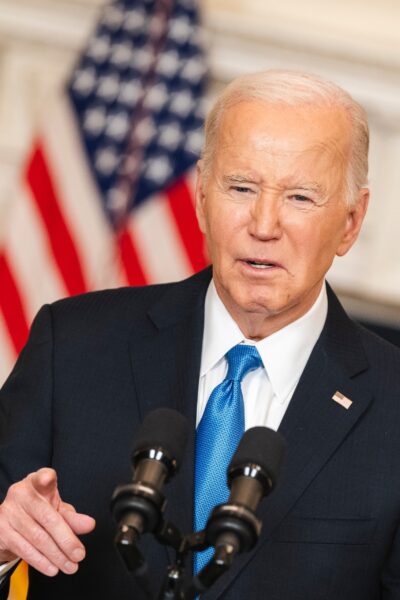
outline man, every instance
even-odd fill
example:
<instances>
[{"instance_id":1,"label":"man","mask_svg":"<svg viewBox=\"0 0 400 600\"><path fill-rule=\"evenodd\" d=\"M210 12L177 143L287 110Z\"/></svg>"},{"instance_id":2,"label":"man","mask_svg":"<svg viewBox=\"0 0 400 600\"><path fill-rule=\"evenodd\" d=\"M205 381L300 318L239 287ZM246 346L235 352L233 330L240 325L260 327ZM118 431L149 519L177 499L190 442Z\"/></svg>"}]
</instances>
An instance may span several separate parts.
<instances>
[{"instance_id":1,"label":"man","mask_svg":"<svg viewBox=\"0 0 400 600\"><path fill-rule=\"evenodd\" d=\"M22 557L32 565L29 598L145 598L120 563L112 544L114 529L107 504L116 484L129 480L129 456L132 440L145 413L159 406L173 406L190 418L191 434L181 472L168 487L168 516L186 532L201 521L203 476L216 468L208 450L207 425L212 424L214 440L229 435L223 422L213 424L210 406L229 377L231 350L253 345L256 362L241 378L238 409L244 426L266 425L281 431L287 441L287 460L277 489L260 507L263 529L257 548L243 556L204 598L291 600L336 599L347 600L400 599L400 458L399 423L400 358L398 350L350 321L323 279L335 256L344 255L356 241L368 204L367 175L368 130L364 112L343 90L317 77L299 73L272 71L241 78L229 85L207 119L205 152L199 164L196 198L199 223L207 239L213 270L201 273L181 283L102 292L70 299L42 309L35 321L29 341L1 394L0 482L5 498L0 508L0 561ZM143 548L159 584L168 559L164 550L148 539ZM93 516L97 526L83 542L76 537L94 528ZM196 496L193 507L193 478L196 470ZM220 465L218 478L224 479L225 464Z\"/></svg>"}]
</instances>

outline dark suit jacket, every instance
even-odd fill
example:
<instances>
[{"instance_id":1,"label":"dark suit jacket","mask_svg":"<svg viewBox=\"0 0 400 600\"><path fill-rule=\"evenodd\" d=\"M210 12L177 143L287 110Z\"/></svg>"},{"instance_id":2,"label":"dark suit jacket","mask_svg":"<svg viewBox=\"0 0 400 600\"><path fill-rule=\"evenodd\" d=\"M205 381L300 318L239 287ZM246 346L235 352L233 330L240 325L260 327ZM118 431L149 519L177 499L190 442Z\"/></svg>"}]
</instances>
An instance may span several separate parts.
<instances>
[{"instance_id":1,"label":"dark suit jacket","mask_svg":"<svg viewBox=\"0 0 400 600\"><path fill-rule=\"evenodd\" d=\"M185 413L191 424L191 436L180 474L165 488L169 497L168 516L186 532L192 529L193 461L196 404L202 340L205 294L210 277L209 269L181 283L101 292L68 299L43 308L37 316L28 343L0 395L0 488L4 494L9 485L37 468L51 465L57 470L62 498L97 518L97 529L86 538L87 556L76 576L59 575L52 580L31 571L29 599L97 599L140 600L143 596L130 575L126 572L113 546L114 525L109 510L109 500L116 485L130 480L130 448L145 413L160 406L169 406ZM264 527L258 546L252 552L238 557L233 567L204 598L211 599L326 600L400 600L400 351L352 322L330 291L327 323L311 355L280 428L288 443L288 455L278 488L259 508ZM167 551L146 538L144 549L154 573L153 582L160 583L167 561ZM337 390L354 401L348 411L331 399Z\"/></svg>"}]
</instances>

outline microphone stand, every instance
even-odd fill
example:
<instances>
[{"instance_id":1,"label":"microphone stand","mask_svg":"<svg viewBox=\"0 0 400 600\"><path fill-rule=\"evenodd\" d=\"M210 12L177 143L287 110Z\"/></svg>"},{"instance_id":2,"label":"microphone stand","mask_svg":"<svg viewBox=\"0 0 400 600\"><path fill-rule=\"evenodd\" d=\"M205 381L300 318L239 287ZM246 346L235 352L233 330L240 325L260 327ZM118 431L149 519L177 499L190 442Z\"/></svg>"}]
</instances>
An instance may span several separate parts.
<instances>
[{"instance_id":1,"label":"microphone stand","mask_svg":"<svg viewBox=\"0 0 400 600\"><path fill-rule=\"evenodd\" d=\"M192 600L209 589L232 565L235 555L240 552L250 550L257 542L261 529L261 523L252 511L242 506L227 503L216 507L213 511L207 523L206 529L186 535L182 535L179 529L172 523L161 518L159 524L153 533L158 542L175 550L176 554L175 562L168 567L161 589L156 600ZM128 570L134 575L142 589L150 600L154 598L149 589L147 574L147 565L137 545L139 536L133 527L124 524L118 533L116 539L116 546ZM186 576L186 564L189 553L195 551L202 551L214 545L216 550L208 564L187 583Z\"/></svg>"},{"instance_id":2,"label":"microphone stand","mask_svg":"<svg viewBox=\"0 0 400 600\"><path fill-rule=\"evenodd\" d=\"M165 480L168 469L176 469L176 464L161 448L141 448L134 456L138 465L134 483L118 487L113 494L111 509L120 527L115 542L127 569L132 572L149 600L154 598L150 590L150 581L147 575L147 565L137 545L142 533L152 533L160 544L173 548L176 555L175 562L168 567L161 590L157 596L157 600L192 600L209 589L231 566L236 554L251 550L257 544L262 524L255 513L260 500L274 489L285 446L283 438L275 432L263 427L255 427L245 433L231 462L228 472L228 484L231 490L228 502L215 507L208 520L204 530L185 535L173 524L163 519L166 501L160 489ZM204 550L215 546L215 552L208 564L187 583L186 562L190 552ZM147 472L141 481L140 469ZM249 453L254 453L254 459L248 459ZM271 461L265 461L265 456L272 456Z\"/></svg>"}]
</instances>

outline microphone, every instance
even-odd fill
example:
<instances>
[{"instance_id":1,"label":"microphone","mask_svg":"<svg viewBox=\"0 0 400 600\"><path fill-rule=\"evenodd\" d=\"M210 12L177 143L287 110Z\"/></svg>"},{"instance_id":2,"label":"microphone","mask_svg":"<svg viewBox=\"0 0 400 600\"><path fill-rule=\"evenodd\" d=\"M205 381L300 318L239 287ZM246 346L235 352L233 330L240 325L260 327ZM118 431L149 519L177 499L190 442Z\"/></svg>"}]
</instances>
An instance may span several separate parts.
<instances>
[{"instance_id":1,"label":"microphone","mask_svg":"<svg viewBox=\"0 0 400 600\"><path fill-rule=\"evenodd\" d=\"M261 522L257 519L255 512L262 498L268 495L274 488L278 479L285 452L285 442L283 437L277 432L265 427L254 427L245 432L234 455L228 468L228 483L230 490L230 495L227 503L218 506L212 511L206 527L206 538L208 543L216 547L216 556L221 552L232 557L237 553L251 550L257 542L261 529Z\"/></svg>"},{"instance_id":2,"label":"microphone","mask_svg":"<svg viewBox=\"0 0 400 600\"><path fill-rule=\"evenodd\" d=\"M162 517L165 509L166 501L162 493L163 486L178 471L188 437L188 427L186 417L173 409L161 408L148 413L144 420L136 440L132 454L133 480L130 484L118 486L114 492L111 502L111 510L118 524L118 532L116 538L116 544L129 570L135 571L143 565L143 560L139 552L135 547L143 533L154 532L162 521Z\"/></svg>"}]
</instances>

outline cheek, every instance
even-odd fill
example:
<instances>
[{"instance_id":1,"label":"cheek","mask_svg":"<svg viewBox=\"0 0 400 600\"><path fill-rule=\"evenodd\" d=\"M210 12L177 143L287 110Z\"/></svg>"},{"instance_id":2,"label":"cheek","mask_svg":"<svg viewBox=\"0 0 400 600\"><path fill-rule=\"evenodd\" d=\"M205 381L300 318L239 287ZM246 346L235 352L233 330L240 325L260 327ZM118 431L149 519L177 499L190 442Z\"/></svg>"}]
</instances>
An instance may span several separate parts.
<instances>
[{"instance_id":1,"label":"cheek","mask_svg":"<svg viewBox=\"0 0 400 600\"><path fill-rule=\"evenodd\" d=\"M233 249L240 244L240 239L241 233L245 228L243 216L239 210L225 202L218 201L213 204L212 209L209 207L206 214L206 234L209 246L223 250Z\"/></svg>"},{"instance_id":2,"label":"cheek","mask_svg":"<svg viewBox=\"0 0 400 600\"><path fill-rule=\"evenodd\" d=\"M307 219L302 218L297 220L293 218L291 222L286 221L287 230L292 238L293 243L296 249L306 262L316 261L317 263L328 261L330 257L334 257L342 239L345 225L344 220L329 213L322 215L315 215L314 219L310 214Z\"/></svg>"}]
</instances>

